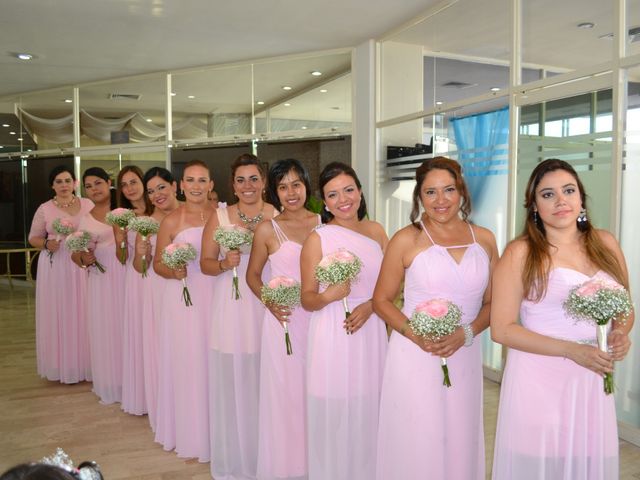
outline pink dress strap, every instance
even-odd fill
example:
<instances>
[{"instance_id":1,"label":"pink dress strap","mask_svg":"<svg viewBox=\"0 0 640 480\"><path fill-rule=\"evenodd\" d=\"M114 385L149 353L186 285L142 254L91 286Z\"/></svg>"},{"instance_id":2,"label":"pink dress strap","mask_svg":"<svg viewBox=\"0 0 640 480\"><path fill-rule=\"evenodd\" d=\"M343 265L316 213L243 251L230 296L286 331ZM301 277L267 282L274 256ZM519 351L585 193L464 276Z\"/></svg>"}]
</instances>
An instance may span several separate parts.
<instances>
[{"instance_id":1,"label":"pink dress strap","mask_svg":"<svg viewBox=\"0 0 640 480\"><path fill-rule=\"evenodd\" d=\"M473 229L470 224L467 224L470 230L473 241L468 244L459 245L447 246L440 245L435 242L430 235L423 222L419 221L420 225L423 230L431 242L434 246L438 246L446 249L467 248L477 243Z\"/></svg>"},{"instance_id":2,"label":"pink dress strap","mask_svg":"<svg viewBox=\"0 0 640 480\"><path fill-rule=\"evenodd\" d=\"M275 219L272 219L271 222L273 227L276 234L276 236L280 245L288 241L288 238L284 232Z\"/></svg>"}]
</instances>

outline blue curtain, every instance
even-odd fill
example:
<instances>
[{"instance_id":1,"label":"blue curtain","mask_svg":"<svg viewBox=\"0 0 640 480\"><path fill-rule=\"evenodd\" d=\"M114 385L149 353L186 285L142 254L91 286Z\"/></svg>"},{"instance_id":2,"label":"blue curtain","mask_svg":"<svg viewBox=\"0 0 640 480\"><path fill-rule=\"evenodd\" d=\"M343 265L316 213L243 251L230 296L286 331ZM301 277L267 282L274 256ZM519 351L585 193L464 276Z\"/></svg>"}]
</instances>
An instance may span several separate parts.
<instances>
[{"instance_id":1,"label":"blue curtain","mask_svg":"<svg viewBox=\"0 0 640 480\"><path fill-rule=\"evenodd\" d=\"M450 152L451 156L457 159L462 166L464 178L470 191L472 203L472 213L471 218L474 223L494 231L499 249L502 252L507 240L506 235L508 188L508 156L509 114L508 107L500 110L453 119L450 122L449 137L455 140L457 152ZM497 371L502 371L502 351L501 346L492 342L489 333L485 332L482 339L483 345L483 361L485 366Z\"/></svg>"}]
</instances>

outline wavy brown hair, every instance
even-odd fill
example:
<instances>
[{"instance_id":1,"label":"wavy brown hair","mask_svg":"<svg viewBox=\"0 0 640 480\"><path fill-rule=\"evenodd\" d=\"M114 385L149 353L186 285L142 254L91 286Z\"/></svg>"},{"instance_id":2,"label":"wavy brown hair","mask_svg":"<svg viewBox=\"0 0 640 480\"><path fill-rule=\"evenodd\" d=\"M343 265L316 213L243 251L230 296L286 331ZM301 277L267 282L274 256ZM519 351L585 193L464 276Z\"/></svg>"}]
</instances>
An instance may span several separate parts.
<instances>
[{"instance_id":1,"label":"wavy brown hair","mask_svg":"<svg viewBox=\"0 0 640 480\"><path fill-rule=\"evenodd\" d=\"M122 178L126 173L131 172L135 174L139 179L144 192L145 186L143 181L144 175L142 171L139 167L133 165L129 165L122 168L118 174L117 178L116 195L118 207L132 209L134 208L130 200L127 199L122 189ZM143 197L145 208L144 215L150 215L153 211L153 207L147 195L143 193Z\"/></svg>"},{"instance_id":2,"label":"wavy brown hair","mask_svg":"<svg viewBox=\"0 0 640 480\"><path fill-rule=\"evenodd\" d=\"M522 275L522 280L524 288L524 297L529 300L540 301L546 293L551 265L550 248L554 246L548 241L544 225L535 212L535 203L536 191L541 180L548 173L559 170L565 171L574 177L579 190L582 207L587 210L586 195L584 187L574 168L567 162L557 159L547 159L537 165L532 172L526 187L525 196L526 219L522 234L519 239L524 240L528 247L528 251ZM615 255L602 241L596 230L591 223L587 212L587 220L583 222L577 222L578 229L582 234L581 238L588 258L595 266L609 274L628 289L629 286L620 263Z\"/></svg>"},{"instance_id":3,"label":"wavy brown hair","mask_svg":"<svg viewBox=\"0 0 640 480\"><path fill-rule=\"evenodd\" d=\"M460 210L463 220L466 221L471 212L471 198L467 187L462 175L462 170L459 163L446 157L438 156L431 159L425 160L416 170L415 176L416 180L416 184L413 191L412 200L412 210L410 216L410 220L414 226L419 229L418 219L420 215L420 194L423 182L428 173L435 169L446 170L451 174L455 181L455 185L462 198L462 202L460 206Z\"/></svg>"}]
</instances>

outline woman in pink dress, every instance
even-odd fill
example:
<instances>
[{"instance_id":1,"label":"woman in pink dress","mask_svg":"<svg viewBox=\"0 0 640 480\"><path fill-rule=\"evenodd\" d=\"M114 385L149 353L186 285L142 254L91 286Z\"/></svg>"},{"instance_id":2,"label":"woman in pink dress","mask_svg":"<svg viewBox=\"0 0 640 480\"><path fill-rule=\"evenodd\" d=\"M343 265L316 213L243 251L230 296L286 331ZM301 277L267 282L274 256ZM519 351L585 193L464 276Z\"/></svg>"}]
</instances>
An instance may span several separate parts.
<instances>
[{"instance_id":1,"label":"woman in pink dress","mask_svg":"<svg viewBox=\"0 0 640 480\"><path fill-rule=\"evenodd\" d=\"M260 375L260 390L257 475L258 480L294 479L298 480L307 479L306 418L306 367L307 337L310 313L299 307L294 309L266 303L266 308L262 333ZM261 298L261 286L270 279L261 277L268 261L271 277L282 276L300 281L300 255L303 243L319 222L319 216L305 208L311 191L308 173L298 160L289 159L276 162L269 171L267 184L270 201L281 213L269 222L263 222L256 230L247 272L247 283L257 298ZM288 356L284 338L283 322L287 322L293 352Z\"/></svg>"},{"instance_id":2,"label":"woman in pink dress","mask_svg":"<svg viewBox=\"0 0 640 480\"><path fill-rule=\"evenodd\" d=\"M142 317L143 301L143 279L133 266L133 253L135 245L136 231L124 231L117 227L113 227L116 240L116 256L123 255L126 260L125 270L123 346L123 384L121 409L130 414L141 415L147 413L145 390L143 351ZM137 216L149 215L153 209L149 198L144 195L143 174L139 167L130 165L123 168L118 174L116 195L119 207L133 210ZM123 244L124 250L120 251Z\"/></svg>"},{"instance_id":3,"label":"woman in pink dress","mask_svg":"<svg viewBox=\"0 0 640 480\"><path fill-rule=\"evenodd\" d=\"M397 478L408 480L424 479L427 471L432 478L458 480L485 480L482 381L482 351L480 343L472 340L489 325L491 269L498 257L494 236L490 231L467 222L471 207L469 195L458 162L442 157L426 160L417 170L410 224L395 234L387 249L373 299L375 310L393 330L386 360L381 399L377 457L377 479L382 480ZM414 334L407 323L417 305L426 301L440 298L454 302L462 311L461 326L455 332L436 341L427 340ZM440 357L446 358L452 385L449 389L444 386ZM401 311L394 303L404 279L404 305Z\"/></svg>"},{"instance_id":4,"label":"woman in pink dress","mask_svg":"<svg viewBox=\"0 0 640 480\"><path fill-rule=\"evenodd\" d=\"M193 160L185 165L180 185L185 194L185 203L164 218L158 232L153 263L156 273L166 279L161 306L159 323L163 326L161 348L168 348L168 362L161 361L159 375L170 375L173 395L175 439L171 437L171 425L157 425L156 437L162 441L166 450L175 447L178 456L185 458L196 458L201 462L209 462L208 395L207 343L209 331L208 325L211 313L209 302L214 285L212 278L201 273L197 259L190 261L184 269L172 270L162 263L162 252L170 243L190 243L199 253L203 228L213 211L206 196L213 187L209 169L204 162ZM164 411L171 399L158 398L158 421L171 420ZM182 279L186 279L193 305L187 307L182 298ZM167 352L161 351L160 356L163 360ZM161 391L161 396L169 391Z\"/></svg>"},{"instance_id":5,"label":"woman in pink dress","mask_svg":"<svg viewBox=\"0 0 640 480\"><path fill-rule=\"evenodd\" d=\"M144 386L144 394L150 425L156 432L157 418L157 408L159 385L158 366L160 359L159 355L162 351L162 360L166 372L170 363L168 356L169 348L165 345L160 349L160 340L164 325L160 324L162 299L167 280L157 275L152 267L156 241L156 235L152 235L143 242L142 237L138 234L135 241L135 253L133 261L133 266L139 276L143 273L143 255L146 262L146 278L142 279L142 288L139 300L142 304L141 321L142 355ZM143 181L145 192L153 206L152 218L160 222L170 213L177 209L180 204L176 197L177 185L170 171L160 167L153 167L144 174ZM173 397L169 375L163 375L162 382L162 387L166 397ZM162 422L163 426L171 425L171 436L175 435L173 413L173 401L169 409L163 411L170 416L169 422ZM157 431L161 438L164 432Z\"/></svg>"},{"instance_id":6,"label":"woman in pink dress","mask_svg":"<svg viewBox=\"0 0 640 480\"><path fill-rule=\"evenodd\" d=\"M254 155L244 154L237 158L232 165L232 184L237 203L226 208L219 208L206 225L202 239L201 267L203 272L217 277L210 305L211 330L209 342L210 395L211 473L216 480L242 480L255 478L257 457L260 350L264 307L252 293L246 283L246 273L249 260L250 246L243 247L240 251L226 251L214 239L215 232L219 225L239 225L253 231L261 222L270 220L275 212L274 207L263 200L263 191L265 184L264 173L258 159ZM236 267L241 298L236 300L232 295L233 267Z\"/></svg>"},{"instance_id":7,"label":"woman in pink dress","mask_svg":"<svg viewBox=\"0 0 640 480\"><path fill-rule=\"evenodd\" d=\"M81 218L93 208L93 202L87 199L75 197L76 180L72 169L64 166L57 166L49 174L49 182L55 194L54 198L40 205L34 216L29 237L29 244L41 250L38 261L38 273L36 283L36 334L37 370L39 375L50 380L65 383L75 383L86 380L91 380L91 370L89 344L85 313L86 276L73 265L64 243L64 236L54 232L53 223L56 219L70 220L76 229Z\"/></svg>"},{"instance_id":8,"label":"woman in pink dress","mask_svg":"<svg viewBox=\"0 0 640 480\"><path fill-rule=\"evenodd\" d=\"M87 196L96 204L90 213L81 218L79 229L88 231L91 235L93 245L89 252L73 253L71 258L80 268L88 270L87 301L86 311L89 330L93 379L93 390L104 405L122 400L123 322L124 288L125 270L114 255L115 241L112 227L105 223L105 218L111 207L110 177L102 168L93 167L86 170L83 175L83 183ZM93 265L96 260L104 266L105 272L101 272Z\"/></svg>"},{"instance_id":9,"label":"woman in pink dress","mask_svg":"<svg viewBox=\"0 0 640 480\"><path fill-rule=\"evenodd\" d=\"M619 478L619 451L614 397L603 392L603 374L613 371L613 362L623 360L630 347L628 334L633 324L633 315L624 322L613 319L608 338L609 352L601 352L596 345L596 328L584 322L577 322L564 311L563 304L572 288L590 279L599 278L614 280L628 288L628 275L623 254L615 238L608 232L596 229L589 223L584 186L572 166L562 160L550 159L538 164L531 174L525 192L526 221L522 235L508 245L494 274L491 326L493 340L509 347L500 398L493 468L493 479L605 480Z\"/></svg>"},{"instance_id":10,"label":"woman in pink dress","mask_svg":"<svg viewBox=\"0 0 640 480\"><path fill-rule=\"evenodd\" d=\"M359 181L353 169L345 164L335 162L326 166L320 175L320 189L326 206L322 213L324 219L328 224L318 228L305 241L301 254L302 306L312 313L309 331L307 366L308 467L310 480L370 480L375 478L375 459L379 406L379 398L387 340L385 325L373 311L371 298L388 239L381 225L365 219L366 206ZM348 250L361 259L363 266L355 283L348 282L321 288L315 277L315 268L323 257L340 249ZM351 313L346 319L342 298L346 299Z\"/></svg>"}]
</instances>

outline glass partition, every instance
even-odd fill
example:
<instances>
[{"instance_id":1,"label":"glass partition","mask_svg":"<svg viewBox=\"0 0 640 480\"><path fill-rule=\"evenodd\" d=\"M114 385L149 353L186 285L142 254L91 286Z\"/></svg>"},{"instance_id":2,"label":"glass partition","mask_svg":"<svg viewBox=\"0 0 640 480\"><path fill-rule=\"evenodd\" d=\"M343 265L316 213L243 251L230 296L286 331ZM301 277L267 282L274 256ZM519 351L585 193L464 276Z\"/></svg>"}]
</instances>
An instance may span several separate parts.
<instances>
[{"instance_id":1,"label":"glass partition","mask_svg":"<svg viewBox=\"0 0 640 480\"><path fill-rule=\"evenodd\" d=\"M640 54L640 0L626 0L627 8L626 15L628 40L626 53L628 56Z\"/></svg>"},{"instance_id":2,"label":"glass partition","mask_svg":"<svg viewBox=\"0 0 640 480\"><path fill-rule=\"evenodd\" d=\"M156 74L147 76L88 85L80 88L80 124L81 134L80 147L160 141L166 138L165 124L166 96L166 74Z\"/></svg>"}]
</instances>

